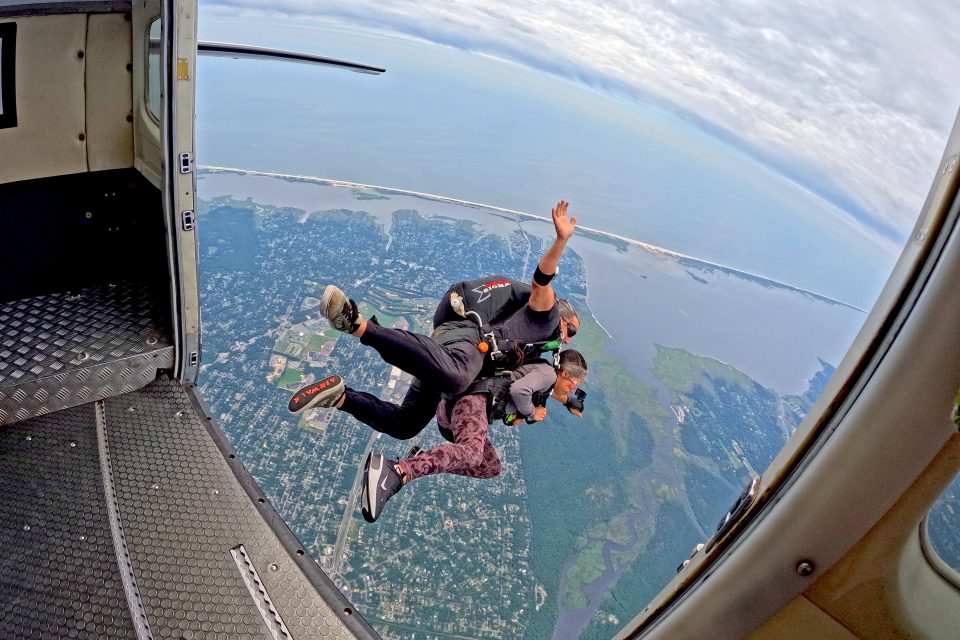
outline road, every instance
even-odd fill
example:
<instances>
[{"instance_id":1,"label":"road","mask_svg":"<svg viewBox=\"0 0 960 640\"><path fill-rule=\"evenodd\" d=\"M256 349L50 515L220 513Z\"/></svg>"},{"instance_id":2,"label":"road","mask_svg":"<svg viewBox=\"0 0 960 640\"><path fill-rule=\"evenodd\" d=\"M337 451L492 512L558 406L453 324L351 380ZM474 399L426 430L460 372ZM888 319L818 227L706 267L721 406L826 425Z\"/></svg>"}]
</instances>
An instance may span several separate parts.
<instances>
[{"instance_id":1,"label":"road","mask_svg":"<svg viewBox=\"0 0 960 640\"><path fill-rule=\"evenodd\" d=\"M363 480L364 463L369 452L380 435L378 431L372 431L371 435L360 458L361 462L358 466L356 475L350 491L338 531L334 549L331 577L338 575L343 561L343 551L352 523L356 500L361 497L361 484ZM401 372L394 367L390 372L387 383L383 384L380 400L399 402L406 392L406 384L401 385ZM391 379L395 382L392 390L389 383ZM409 374L403 374L403 378L409 378Z\"/></svg>"},{"instance_id":2,"label":"road","mask_svg":"<svg viewBox=\"0 0 960 640\"><path fill-rule=\"evenodd\" d=\"M368 454L372 450L374 443L379 437L379 432L373 431L361 457L361 463L357 468L357 472L347 500L344 513L342 517L334 547L332 572L334 576L339 573L343 558L343 548L346 542L353 519L356 500L361 496L361 485L364 474L364 462Z\"/></svg>"}]
</instances>

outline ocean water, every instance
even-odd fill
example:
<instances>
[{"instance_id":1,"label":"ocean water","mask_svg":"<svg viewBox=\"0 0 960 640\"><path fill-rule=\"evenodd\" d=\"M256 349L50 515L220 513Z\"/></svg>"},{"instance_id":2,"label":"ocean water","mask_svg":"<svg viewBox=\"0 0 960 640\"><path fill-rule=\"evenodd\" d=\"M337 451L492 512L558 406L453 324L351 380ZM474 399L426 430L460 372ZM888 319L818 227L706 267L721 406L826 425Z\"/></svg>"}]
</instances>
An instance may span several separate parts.
<instances>
[{"instance_id":1,"label":"ocean water","mask_svg":"<svg viewBox=\"0 0 960 640\"><path fill-rule=\"evenodd\" d=\"M202 20L200 37L306 51L387 67L385 75L374 76L305 65L211 58L198 63L197 152L199 163L345 180L424 192L545 215L557 198L567 199L583 224L814 291L865 309L872 305L894 263L899 247L858 225L836 207L708 135L680 117L649 105L625 102L569 81L512 63L448 47L385 35L307 24Z\"/></svg>"}]
</instances>

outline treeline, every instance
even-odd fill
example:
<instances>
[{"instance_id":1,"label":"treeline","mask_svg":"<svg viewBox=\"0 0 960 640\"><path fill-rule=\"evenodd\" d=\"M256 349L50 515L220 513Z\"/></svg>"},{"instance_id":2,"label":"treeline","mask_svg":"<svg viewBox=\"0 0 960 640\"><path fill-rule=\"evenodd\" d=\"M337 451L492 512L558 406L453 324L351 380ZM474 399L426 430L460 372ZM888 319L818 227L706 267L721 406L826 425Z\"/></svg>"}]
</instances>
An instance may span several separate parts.
<instances>
[{"instance_id":1,"label":"treeline","mask_svg":"<svg viewBox=\"0 0 960 640\"><path fill-rule=\"evenodd\" d=\"M610 415L605 406L601 389L591 389L589 404L581 420L551 401L549 417L544 423L522 427L521 450L524 477L526 481L533 532L531 548L531 564L537 579L543 583L548 593L547 601L540 611L532 614L525 638L531 640L551 637L558 613L556 605L563 563L575 550L577 536L583 535L591 526L626 508L627 498L622 480L624 476L623 461L617 450L610 424ZM608 500L597 500L593 497L602 492L610 495Z\"/></svg>"},{"instance_id":2,"label":"treeline","mask_svg":"<svg viewBox=\"0 0 960 640\"><path fill-rule=\"evenodd\" d=\"M657 515L655 532L643 554L624 572L616 583L610 595L601 606L601 611L615 616L619 622L615 625L608 621L605 616L595 618L581 636L581 640L608 640L621 628L632 620L643 608L674 576L678 567L694 547L703 540L681 505L671 500L662 504Z\"/></svg>"}]
</instances>

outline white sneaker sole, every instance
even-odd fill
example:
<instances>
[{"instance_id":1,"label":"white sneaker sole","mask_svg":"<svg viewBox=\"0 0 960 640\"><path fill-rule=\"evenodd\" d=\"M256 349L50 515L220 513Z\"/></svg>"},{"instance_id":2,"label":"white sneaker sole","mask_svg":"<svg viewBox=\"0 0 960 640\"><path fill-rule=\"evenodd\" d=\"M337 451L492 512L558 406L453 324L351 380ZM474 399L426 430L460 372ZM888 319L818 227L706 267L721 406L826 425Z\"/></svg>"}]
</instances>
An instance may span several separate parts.
<instances>
[{"instance_id":1,"label":"white sneaker sole","mask_svg":"<svg viewBox=\"0 0 960 640\"><path fill-rule=\"evenodd\" d=\"M385 457L381 454L370 453L367 459L365 475L365 499L363 500L366 510L365 517L369 516L368 521L372 522L376 521L381 512L377 509L376 498L378 494L378 486L383 476Z\"/></svg>"},{"instance_id":2,"label":"white sneaker sole","mask_svg":"<svg viewBox=\"0 0 960 640\"><path fill-rule=\"evenodd\" d=\"M319 311L330 323L334 328L345 333L349 330L350 326L344 323L344 319L342 313L343 306L349 303L349 299L343 291L339 289L336 285L330 284L325 289L320 300Z\"/></svg>"}]
</instances>

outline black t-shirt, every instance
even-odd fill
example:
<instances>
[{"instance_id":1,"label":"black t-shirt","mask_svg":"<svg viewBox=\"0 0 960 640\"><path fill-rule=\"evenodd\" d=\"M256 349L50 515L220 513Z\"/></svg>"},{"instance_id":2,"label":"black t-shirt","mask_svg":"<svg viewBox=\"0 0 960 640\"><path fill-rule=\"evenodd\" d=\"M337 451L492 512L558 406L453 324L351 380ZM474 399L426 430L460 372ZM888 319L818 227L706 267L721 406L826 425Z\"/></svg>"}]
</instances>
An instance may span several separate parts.
<instances>
[{"instance_id":1,"label":"black t-shirt","mask_svg":"<svg viewBox=\"0 0 960 640\"><path fill-rule=\"evenodd\" d=\"M556 303L549 311L534 311L527 305L502 322L494 325L494 329L499 329L504 337L522 343L546 342L557 336L560 319L560 315Z\"/></svg>"}]
</instances>

